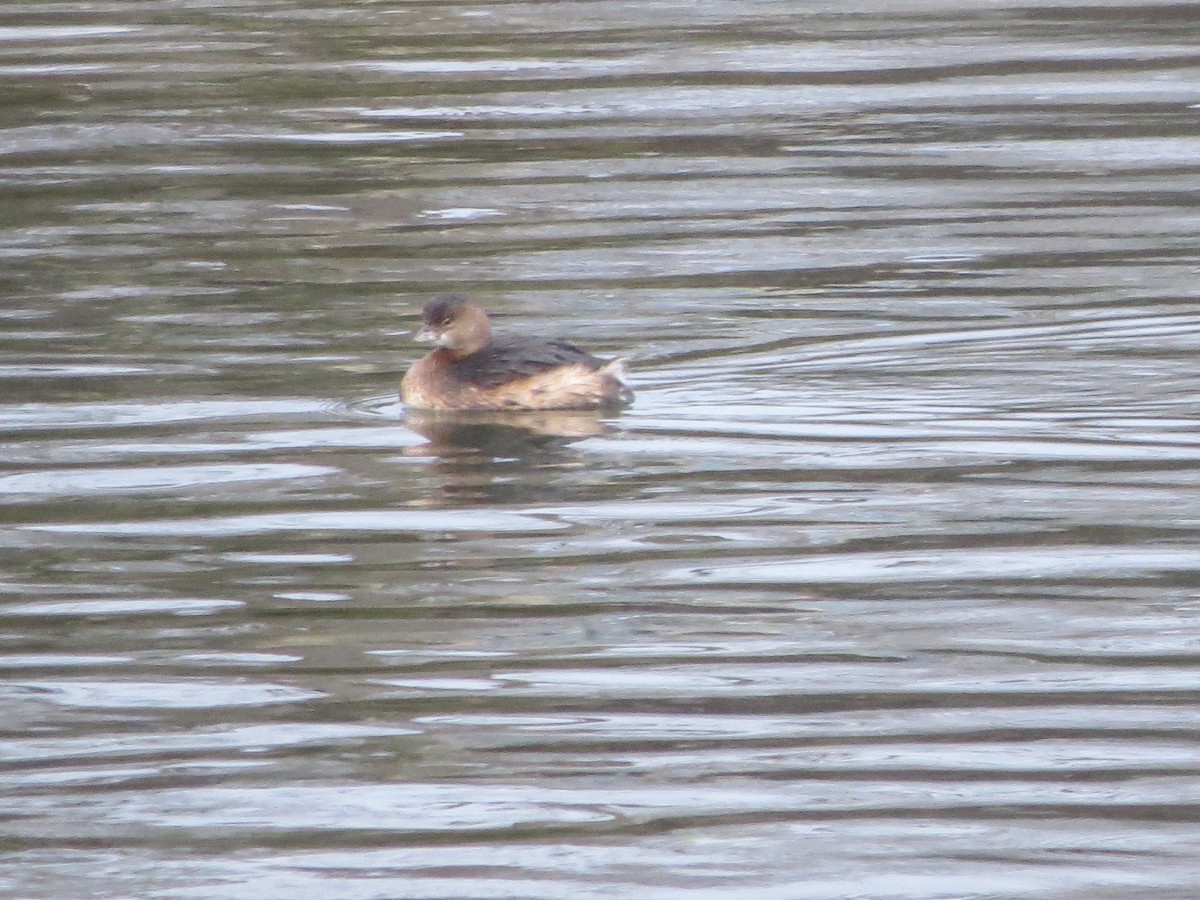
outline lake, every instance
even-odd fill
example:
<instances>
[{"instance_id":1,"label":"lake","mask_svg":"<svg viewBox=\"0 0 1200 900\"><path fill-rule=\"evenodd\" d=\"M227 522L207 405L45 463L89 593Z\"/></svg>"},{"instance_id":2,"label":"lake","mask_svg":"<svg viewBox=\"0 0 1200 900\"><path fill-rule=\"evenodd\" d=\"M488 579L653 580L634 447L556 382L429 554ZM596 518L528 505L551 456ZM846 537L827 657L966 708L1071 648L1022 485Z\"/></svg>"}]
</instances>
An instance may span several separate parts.
<instances>
[{"instance_id":1,"label":"lake","mask_svg":"<svg viewBox=\"0 0 1200 900\"><path fill-rule=\"evenodd\" d=\"M0 714L0 894L24 898L501 898L545 900L775 898L1190 898L1200 880L1200 46L1200 5L1092 0L769 2L174 0L29 0L0 9ZM603 356L627 355L638 400L624 412L445 418L404 410L396 394L426 299L449 289L479 300L502 330L567 338Z\"/></svg>"}]
</instances>

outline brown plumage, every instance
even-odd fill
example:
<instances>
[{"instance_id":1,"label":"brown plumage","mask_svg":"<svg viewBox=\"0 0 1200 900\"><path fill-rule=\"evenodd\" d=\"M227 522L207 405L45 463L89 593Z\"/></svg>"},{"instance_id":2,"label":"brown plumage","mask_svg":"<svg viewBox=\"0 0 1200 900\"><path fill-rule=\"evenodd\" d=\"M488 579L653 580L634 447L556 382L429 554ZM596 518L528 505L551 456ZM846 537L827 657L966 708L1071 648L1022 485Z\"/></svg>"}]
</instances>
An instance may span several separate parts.
<instances>
[{"instance_id":1,"label":"brown plumage","mask_svg":"<svg viewBox=\"0 0 1200 900\"><path fill-rule=\"evenodd\" d=\"M435 343L435 350L413 364L401 382L401 400L410 407L434 410L537 410L606 408L630 403L634 396L624 383L624 359L603 360L563 341L513 337L493 338L486 311L457 295L441 294L428 301L423 310L424 327L416 339Z\"/></svg>"}]
</instances>

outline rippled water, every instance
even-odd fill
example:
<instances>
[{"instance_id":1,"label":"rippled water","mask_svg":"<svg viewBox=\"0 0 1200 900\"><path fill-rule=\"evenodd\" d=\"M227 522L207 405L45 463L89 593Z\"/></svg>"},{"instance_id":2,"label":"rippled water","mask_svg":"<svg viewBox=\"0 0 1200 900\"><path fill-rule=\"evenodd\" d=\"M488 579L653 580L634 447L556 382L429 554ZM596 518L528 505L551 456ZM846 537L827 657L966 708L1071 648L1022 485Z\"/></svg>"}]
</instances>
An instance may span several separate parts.
<instances>
[{"instance_id":1,"label":"rippled water","mask_svg":"<svg viewBox=\"0 0 1200 900\"><path fill-rule=\"evenodd\" d=\"M1185 898L1200 885L1200 431L1200 6L1120 2L881 3L329 2L302 0L148 0L78 4L33 1L0 9L0 529L1 892L16 897L337 898ZM482 299L505 327L572 338L599 353L630 355L639 400L622 415L561 414L465 421L406 414L394 396L421 303L448 287Z\"/></svg>"}]
</instances>

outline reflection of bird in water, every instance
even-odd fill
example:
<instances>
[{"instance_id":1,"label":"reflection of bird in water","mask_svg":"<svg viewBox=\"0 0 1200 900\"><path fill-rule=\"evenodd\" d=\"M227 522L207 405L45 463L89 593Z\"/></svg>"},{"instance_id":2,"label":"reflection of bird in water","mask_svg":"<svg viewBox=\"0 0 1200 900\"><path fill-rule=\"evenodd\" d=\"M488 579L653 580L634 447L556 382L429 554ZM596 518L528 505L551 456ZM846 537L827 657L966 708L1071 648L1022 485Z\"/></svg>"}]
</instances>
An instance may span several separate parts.
<instances>
[{"instance_id":1,"label":"reflection of bird in water","mask_svg":"<svg viewBox=\"0 0 1200 900\"><path fill-rule=\"evenodd\" d=\"M588 468L585 455L569 446L573 441L614 432L616 428L602 420L602 411L476 412L409 410L402 424L430 440L427 444L405 448L405 455L432 458L430 470L440 478L424 501L428 506L460 505L465 503L495 506L518 503L567 501L574 498L578 491L592 491L575 476L563 478L560 473Z\"/></svg>"},{"instance_id":2,"label":"reflection of bird in water","mask_svg":"<svg viewBox=\"0 0 1200 900\"><path fill-rule=\"evenodd\" d=\"M412 365L401 383L401 398L410 409L443 410L550 410L615 408L632 401L633 394L624 383L624 359L603 360L563 341L513 337L493 338L486 311L455 294L441 294L429 301L423 309L424 328L415 337L435 344L435 349Z\"/></svg>"},{"instance_id":3,"label":"reflection of bird in water","mask_svg":"<svg viewBox=\"0 0 1200 900\"><path fill-rule=\"evenodd\" d=\"M477 412L439 411L412 409L406 413L404 424L431 442L417 452L450 455L475 452L492 456L511 457L551 453L562 450L572 442L584 438L611 433L615 429L602 421L600 411Z\"/></svg>"}]
</instances>

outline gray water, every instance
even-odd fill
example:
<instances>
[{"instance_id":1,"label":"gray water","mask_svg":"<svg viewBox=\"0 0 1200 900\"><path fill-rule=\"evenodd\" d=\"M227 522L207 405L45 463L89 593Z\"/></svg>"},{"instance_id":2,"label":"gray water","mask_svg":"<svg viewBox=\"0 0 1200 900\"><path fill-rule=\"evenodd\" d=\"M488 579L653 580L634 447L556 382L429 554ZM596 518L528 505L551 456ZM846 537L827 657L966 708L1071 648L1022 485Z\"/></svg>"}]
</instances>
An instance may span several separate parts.
<instances>
[{"instance_id":1,"label":"gray water","mask_svg":"<svg viewBox=\"0 0 1200 900\"><path fill-rule=\"evenodd\" d=\"M0 8L0 724L0 893L21 898L1126 898L1191 898L1200 888L1200 5L1123 2L473 2L325 2L321 0L33 0ZM446 288L470 293L508 330L567 337L602 355L628 355L639 399L628 411L449 423L405 413L395 396L423 301Z\"/></svg>"}]
</instances>

